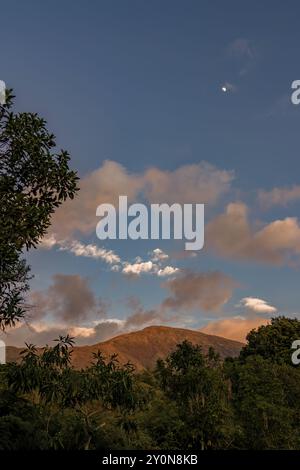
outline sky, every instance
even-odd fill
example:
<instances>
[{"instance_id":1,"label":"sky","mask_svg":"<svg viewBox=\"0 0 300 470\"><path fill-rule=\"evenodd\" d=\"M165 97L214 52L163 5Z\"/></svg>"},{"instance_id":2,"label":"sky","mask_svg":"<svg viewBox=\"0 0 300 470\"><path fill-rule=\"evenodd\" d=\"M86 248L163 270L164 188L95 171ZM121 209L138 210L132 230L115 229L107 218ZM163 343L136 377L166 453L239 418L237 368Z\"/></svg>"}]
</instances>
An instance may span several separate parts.
<instances>
[{"instance_id":1,"label":"sky","mask_svg":"<svg viewBox=\"0 0 300 470\"><path fill-rule=\"evenodd\" d=\"M300 37L298 19L300 8L298 1L272 2L272 8L259 2L217 1L89 1L1 1L1 58L0 79L15 90L15 111L34 111L46 118L49 129L55 133L58 147L70 151L72 168L79 170L81 190L75 200L62 206L54 216L49 233L37 249L25 254L33 274L28 302L32 306L26 322L2 336L8 344L22 345L25 341L43 345L64 332L74 335L78 344L92 344L120 333L156 324L198 329L236 339L243 339L247 330L266 322L274 315L298 316L300 311L298 291L300 251L300 178L299 141L300 107L291 103L291 83L300 78L297 48ZM103 202L115 203L120 194L127 194L130 202L205 203L205 244L201 251L187 254L181 241L110 240L102 241L96 238L96 207Z\"/></svg>"}]
</instances>

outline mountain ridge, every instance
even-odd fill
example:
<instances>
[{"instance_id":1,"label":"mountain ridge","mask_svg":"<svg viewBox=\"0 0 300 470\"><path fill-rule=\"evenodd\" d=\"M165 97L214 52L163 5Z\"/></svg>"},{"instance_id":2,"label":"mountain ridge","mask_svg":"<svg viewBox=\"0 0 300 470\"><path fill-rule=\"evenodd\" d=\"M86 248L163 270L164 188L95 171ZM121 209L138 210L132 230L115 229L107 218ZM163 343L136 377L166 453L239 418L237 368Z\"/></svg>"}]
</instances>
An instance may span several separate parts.
<instances>
[{"instance_id":1,"label":"mountain ridge","mask_svg":"<svg viewBox=\"0 0 300 470\"><path fill-rule=\"evenodd\" d=\"M222 359L226 357L237 357L244 344L237 341L213 335L210 335L197 330L192 330L183 328L179 328L157 325L159 326L149 326L144 329L118 335L107 340L93 345L75 346L72 355L72 364L77 369L85 368L92 362L92 353L99 350L107 357L117 353L119 362L123 364L130 361L138 371L154 367L158 358L164 358L175 349L176 345L182 341L187 340L194 344L199 344L202 348L205 354L211 345L219 353ZM24 348L19 348L12 346L7 346L7 362L19 361L19 353Z\"/></svg>"}]
</instances>

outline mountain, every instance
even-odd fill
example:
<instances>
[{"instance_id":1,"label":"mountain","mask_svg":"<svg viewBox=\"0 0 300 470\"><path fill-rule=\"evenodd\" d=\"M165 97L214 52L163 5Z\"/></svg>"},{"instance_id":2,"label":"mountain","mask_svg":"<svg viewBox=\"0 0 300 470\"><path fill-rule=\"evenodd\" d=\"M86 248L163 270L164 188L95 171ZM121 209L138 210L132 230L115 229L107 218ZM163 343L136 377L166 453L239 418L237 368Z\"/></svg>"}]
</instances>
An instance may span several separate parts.
<instances>
[{"instance_id":1,"label":"mountain","mask_svg":"<svg viewBox=\"0 0 300 470\"><path fill-rule=\"evenodd\" d=\"M150 326L142 330L120 335L106 341L89 346L79 346L75 347L72 355L72 362L75 368L84 368L89 365L92 359L92 353L101 350L106 357L116 353L121 364L130 361L139 370L146 368L151 368L155 365L157 358L165 358L176 346L180 342L187 340L194 344L200 345L205 353L206 353L211 345L223 358L228 357L236 357L239 353L243 345L242 343L216 336L203 333L199 331L162 326ZM7 349L7 361L17 361L21 349L10 346Z\"/></svg>"}]
</instances>

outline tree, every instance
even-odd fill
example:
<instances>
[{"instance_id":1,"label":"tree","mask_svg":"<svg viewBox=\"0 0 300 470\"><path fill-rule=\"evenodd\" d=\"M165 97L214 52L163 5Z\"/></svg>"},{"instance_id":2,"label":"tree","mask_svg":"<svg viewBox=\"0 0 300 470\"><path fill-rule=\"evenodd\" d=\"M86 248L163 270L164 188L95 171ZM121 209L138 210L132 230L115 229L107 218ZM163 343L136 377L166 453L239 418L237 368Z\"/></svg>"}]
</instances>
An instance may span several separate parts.
<instances>
[{"instance_id":1,"label":"tree","mask_svg":"<svg viewBox=\"0 0 300 470\"><path fill-rule=\"evenodd\" d=\"M272 318L271 323L272 324L260 326L257 330L252 330L247 336L247 345L242 350L240 354L240 358L243 362L249 356L257 355L277 363L285 363L292 366L291 359L292 351L291 347L294 340L300 339L300 321L295 318L287 318L283 316L280 316L276 318Z\"/></svg>"},{"instance_id":2,"label":"tree","mask_svg":"<svg viewBox=\"0 0 300 470\"><path fill-rule=\"evenodd\" d=\"M74 383L73 376L76 372L71 367L71 357L74 341L69 335L53 340L58 344L52 347L47 345L39 352L35 345L27 344L25 349L20 352L21 360L20 364L14 363L8 363L6 373L6 380L10 389L17 393L31 393L35 395L35 398L41 398L47 402L51 402L64 403L71 400L73 393L69 390L70 386L70 382Z\"/></svg>"},{"instance_id":3,"label":"tree","mask_svg":"<svg viewBox=\"0 0 300 470\"><path fill-rule=\"evenodd\" d=\"M168 397L177 402L180 417L185 424L185 428L181 431L182 447L190 447L204 449L212 449L225 448L229 445L231 437L230 422L230 415L228 403L228 391L218 356L211 349L206 357L201 353L201 347L192 345L189 341L185 341L177 346L176 350L167 357L166 361L158 361L156 372L162 388Z\"/></svg>"},{"instance_id":4,"label":"tree","mask_svg":"<svg viewBox=\"0 0 300 470\"><path fill-rule=\"evenodd\" d=\"M87 387L89 390L89 399L100 399L104 405L110 408L118 408L121 410L131 410L135 408L136 397L133 385L134 384L133 375L135 368L131 363L127 363L122 366L120 365L116 354L114 354L107 359L103 355L100 350L93 354L93 360L91 367L86 369L85 374L87 381Z\"/></svg>"},{"instance_id":5,"label":"tree","mask_svg":"<svg viewBox=\"0 0 300 470\"><path fill-rule=\"evenodd\" d=\"M226 375L230 380L232 388L232 401L235 413L236 426L235 447L246 449L298 449L300 444L299 435L300 400L300 370L292 364L291 357L292 351L291 346L293 341L300 338L300 320L280 316L272 319L270 324L251 331L247 336L247 345L241 350L239 358L228 358L225 362Z\"/></svg>"},{"instance_id":6,"label":"tree","mask_svg":"<svg viewBox=\"0 0 300 470\"><path fill-rule=\"evenodd\" d=\"M70 154L63 150L57 152L55 136L47 130L46 121L35 113L15 113L12 111L14 95L9 90L5 105L0 106L0 219L1 223L0 240L0 327L3 331L7 326L14 326L16 322L23 318L26 312L25 299L25 294L28 289L29 273L30 269L22 257L23 250L35 247L46 232L50 224L51 217L55 210L68 198L73 198L77 190L77 182L78 178L75 172L69 169Z\"/></svg>"},{"instance_id":7,"label":"tree","mask_svg":"<svg viewBox=\"0 0 300 470\"><path fill-rule=\"evenodd\" d=\"M299 449L300 442L299 435L300 391L300 371L286 364L278 364L269 359L265 359L258 355L251 355L241 362L237 360L227 361L226 366L232 385L232 400L235 412L237 427L237 432L235 438L235 447L241 449L263 450L268 449Z\"/></svg>"}]
</instances>

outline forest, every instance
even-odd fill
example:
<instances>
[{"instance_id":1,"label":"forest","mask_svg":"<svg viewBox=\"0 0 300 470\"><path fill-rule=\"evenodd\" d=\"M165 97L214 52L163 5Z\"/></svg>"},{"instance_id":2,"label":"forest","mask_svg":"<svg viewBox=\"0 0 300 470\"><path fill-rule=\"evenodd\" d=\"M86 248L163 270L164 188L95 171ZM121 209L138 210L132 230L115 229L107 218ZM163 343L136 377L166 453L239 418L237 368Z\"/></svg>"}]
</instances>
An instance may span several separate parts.
<instances>
[{"instance_id":1,"label":"forest","mask_svg":"<svg viewBox=\"0 0 300 470\"><path fill-rule=\"evenodd\" d=\"M300 368L292 364L291 357L291 342L300 336L300 320L281 317L276 317L268 324L248 333L247 341L238 358L227 358L223 362L211 347L205 356L199 346L183 341L167 358L158 360L154 370L145 370L138 373L130 363L120 364L116 355L105 359L100 350L92 356L90 366L82 370L75 370L71 364L73 340L70 336L57 338L53 346L47 346L40 351L30 344L22 351L21 363L9 363L1 366L0 397L0 450L25 450L52 449L56 450L123 449L192 449L196 450L219 449L290 449L300 449Z\"/></svg>"}]
</instances>

